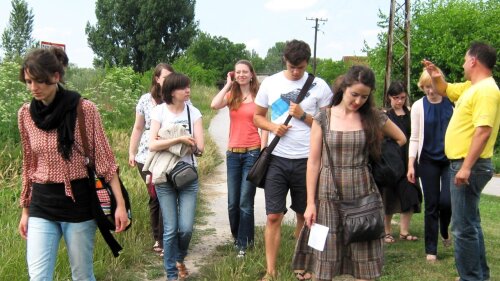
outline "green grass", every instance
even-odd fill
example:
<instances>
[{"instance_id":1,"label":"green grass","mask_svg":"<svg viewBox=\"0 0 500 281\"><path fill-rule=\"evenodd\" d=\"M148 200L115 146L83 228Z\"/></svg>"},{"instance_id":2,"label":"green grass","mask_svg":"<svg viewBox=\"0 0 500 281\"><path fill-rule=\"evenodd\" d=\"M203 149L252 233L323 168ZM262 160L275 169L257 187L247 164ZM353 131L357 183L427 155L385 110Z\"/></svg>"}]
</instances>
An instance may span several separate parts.
<instances>
[{"instance_id":1,"label":"green grass","mask_svg":"<svg viewBox=\"0 0 500 281\"><path fill-rule=\"evenodd\" d=\"M148 194L136 168L129 167L127 163L128 159L128 147L132 121L129 128L106 131L120 168L120 175L131 197L133 216L133 225L131 229L115 236L124 249L118 258L114 258L100 234L96 234L97 240L94 253L94 269L97 280L115 280L130 281L154 279L163 276L164 270L159 257L150 250L153 243L149 222ZM17 229L21 211L19 200L21 181L20 149L18 144L3 140L4 147L0 152L0 208L0 280L28 280L26 264L26 242L20 236ZM202 112L204 124L206 130L211 119L216 113L209 108L210 99L218 90L214 87L192 85L192 102ZM213 141L205 130L205 140L206 148L203 157L199 158L199 166L200 182L209 175L215 166L220 163L221 158ZM71 280L70 267L64 244L61 242L56 265L54 280ZM197 210L197 224L204 223L201 210ZM199 241L198 235L212 235L208 233L195 233L194 242ZM204 205L201 197L199 206Z\"/></svg>"},{"instance_id":2,"label":"green grass","mask_svg":"<svg viewBox=\"0 0 500 281\"><path fill-rule=\"evenodd\" d=\"M384 281L430 281L453 280L457 275L454 263L453 248L443 248L442 243L438 244L438 262L430 264L425 261L423 220L423 213L414 215L411 225L411 232L419 237L419 241L415 242L402 241L397 238L396 243L385 246L385 264L382 277L377 280ZM255 281L265 273L265 263L263 237L263 228L259 227L256 233L255 248L248 252L245 259L236 259L234 251L230 244L219 246L211 257L210 262L201 268L200 273L195 280L217 280L222 281L226 280ZM500 233L497 229L500 225L500 218L498 214L500 203L500 197L482 195L480 207L488 261L491 271L491 280L500 280ZM283 225L282 241L278 261L279 276L276 281L294 280L291 268L291 260L296 242L292 239L293 225ZM398 235L398 226L393 226L394 235ZM349 278L341 277L334 280L352 280ZM396 220L400 219L395 215Z\"/></svg>"}]
</instances>

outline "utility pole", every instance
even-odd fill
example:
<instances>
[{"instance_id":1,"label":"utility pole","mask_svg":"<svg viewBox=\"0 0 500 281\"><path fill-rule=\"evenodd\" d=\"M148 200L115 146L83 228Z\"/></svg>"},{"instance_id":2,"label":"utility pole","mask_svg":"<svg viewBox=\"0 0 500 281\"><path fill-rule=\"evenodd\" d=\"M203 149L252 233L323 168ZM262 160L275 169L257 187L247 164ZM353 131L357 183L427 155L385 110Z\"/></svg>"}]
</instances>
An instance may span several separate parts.
<instances>
[{"instance_id":1,"label":"utility pole","mask_svg":"<svg viewBox=\"0 0 500 281\"><path fill-rule=\"evenodd\" d=\"M406 87L408 96L410 96L410 17L410 0L391 0L387 46L386 68L384 90L384 99L383 104L386 106L390 105L388 101L387 90L391 82L393 69L403 72L398 77L401 77ZM395 57L394 50L394 46L400 44L401 48L403 52L400 57ZM408 107L409 103L409 99L406 100Z\"/></svg>"},{"instance_id":2,"label":"utility pole","mask_svg":"<svg viewBox=\"0 0 500 281\"><path fill-rule=\"evenodd\" d=\"M319 21L326 22L327 20L328 19L318 18L306 18L306 20L313 20L315 21L315 25L314 27L315 31L314 42L314 47L313 66L313 74L316 75L316 55L317 37L317 32L319 28Z\"/></svg>"}]
</instances>

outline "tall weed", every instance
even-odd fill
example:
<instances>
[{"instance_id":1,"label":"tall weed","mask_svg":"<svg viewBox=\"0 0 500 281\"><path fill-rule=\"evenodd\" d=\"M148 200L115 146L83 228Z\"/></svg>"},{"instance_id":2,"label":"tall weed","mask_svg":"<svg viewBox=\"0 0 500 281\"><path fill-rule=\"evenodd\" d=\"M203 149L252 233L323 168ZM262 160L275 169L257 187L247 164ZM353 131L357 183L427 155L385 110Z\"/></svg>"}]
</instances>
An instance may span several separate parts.
<instances>
[{"instance_id":1,"label":"tall weed","mask_svg":"<svg viewBox=\"0 0 500 281\"><path fill-rule=\"evenodd\" d=\"M0 104L0 139L5 140L12 140L18 143L19 139L19 136L17 132L17 114L18 110L23 103L29 101L30 96L24 84L19 81L19 73L20 65L16 62L11 62L7 61L0 64L0 100L2 101Z\"/></svg>"},{"instance_id":2,"label":"tall weed","mask_svg":"<svg viewBox=\"0 0 500 281\"><path fill-rule=\"evenodd\" d=\"M67 72L66 88L75 90L95 103L100 111L105 128L117 161L120 166L120 174L131 196L134 225L128 232L116 235L117 239L125 248L119 258L114 258L100 234L96 234L95 260L94 269L97 280L140 280L145 278L144 273L151 278L159 277L163 272L159 257L150 252L151 242L147 191L136 168L128 165L128 147L131 130L135 116L135 107L140 95L148 90L151 77L149 72L144 75L135 73L129 68L112 68L103 70L81 69L72 69ZM0 106L0 134L3 146L0 152L0 234L0 280L27 280L25 241L19 236L17 228L20 215L19 200L21 181L21 151L17 126L17 111L23 102L29 101L31 97L23 84L18 81L19 64L5 62L0 65L0 98L4 101ZM216 89L192 84L192 102L203 113L204 127L207 128L213 113L208 105ZM199 158L201 181L220 162L220 158L211 139L206 135L206 149L203 157ZM61 243L56 265L54 280L71 280L71 274L65 246Z\"/></svg>"}]
</instances>

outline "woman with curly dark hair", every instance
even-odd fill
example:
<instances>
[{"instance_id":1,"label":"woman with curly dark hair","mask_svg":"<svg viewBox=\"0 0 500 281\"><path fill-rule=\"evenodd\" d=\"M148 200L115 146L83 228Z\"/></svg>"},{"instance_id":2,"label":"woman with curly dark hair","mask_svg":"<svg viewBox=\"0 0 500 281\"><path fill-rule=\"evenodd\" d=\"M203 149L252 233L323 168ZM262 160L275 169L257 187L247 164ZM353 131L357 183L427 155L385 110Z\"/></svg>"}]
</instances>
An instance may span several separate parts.
<instances>
[{"instance_id":1,"label":"woman with curly dark hair","mask_svg":"<svg viewBox=\"0 0 500 281\"><path fill-rule=\"evenodd\" d=\"M379 192L369 168L369 158L379 159L381 152L381 141L382 135L392 138L401 146L406 142L406 138L399 128L382 112L376 109L373 100L373 92L375 88L375 77L372 70L364 66L353 66L343 77L339 86L335 90L331 108L326 110L322 110L316 115L311 129L310 152L307 164L307 206L304 214L305 223L296 246L292 264L298 280L309 280L314 273L316 280L331 280L336 276L344 274L352 275L358 280L373 280L381 275L383 263L383 239L350 243L344 244L337 200L352 200L373 193ZM311 227L315 222L329 228L323 251L316 250L308 246L308 241ZM343 196L339 199L335 195L336 190ZM331 154L327 155L326 144ZM327 143L323 144L323 133ZM328 163L330 157L333 167ZM324 133L322 128L326 128Z\"/></svg>"}]
</instances>

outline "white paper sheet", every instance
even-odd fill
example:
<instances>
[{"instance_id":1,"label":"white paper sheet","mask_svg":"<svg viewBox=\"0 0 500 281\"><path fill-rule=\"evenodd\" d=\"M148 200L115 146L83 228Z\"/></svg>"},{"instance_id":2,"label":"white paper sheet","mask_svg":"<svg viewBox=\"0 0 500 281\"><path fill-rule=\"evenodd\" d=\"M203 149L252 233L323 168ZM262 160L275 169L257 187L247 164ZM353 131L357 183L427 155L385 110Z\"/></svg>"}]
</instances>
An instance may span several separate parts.
<instances>
[{"instance_id":1,"label":"white paper sheet","mask_svg":"<svg viewBox=\"0 0 500 281\"><path fill-rule=\"evenodd\" d=\"M323 225L318 224L314 223L311 227L308 243L309 246L319 251L323 251L328 233L329 228Z\"/></svg>"}]
</instances>

